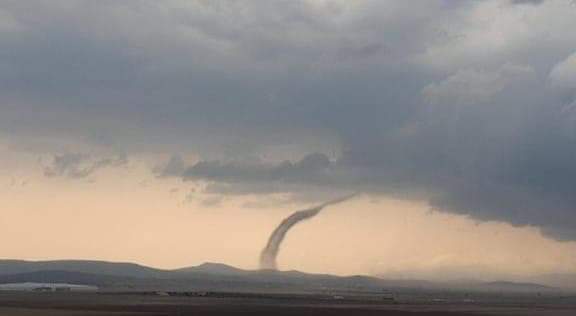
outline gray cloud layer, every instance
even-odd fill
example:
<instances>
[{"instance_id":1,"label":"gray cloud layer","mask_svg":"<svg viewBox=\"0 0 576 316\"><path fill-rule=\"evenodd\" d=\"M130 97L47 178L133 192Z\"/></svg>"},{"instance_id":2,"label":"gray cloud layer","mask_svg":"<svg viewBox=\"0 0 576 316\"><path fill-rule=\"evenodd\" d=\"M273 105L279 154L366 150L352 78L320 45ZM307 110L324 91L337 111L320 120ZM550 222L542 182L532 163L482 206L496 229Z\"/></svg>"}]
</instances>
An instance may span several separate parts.
<instances>
[{"instance_id":1,"label":"gray cloud layer","mask_svg":"<svg viewBox=\"0 0 576 316\"><path fill-rule=\"evenodd\" d=\"M576 239L575 184L576 33L567 31L576 27L576 11L571 1L556 0L542 1L419 1L417 8L409 1L341 1L337 0L259 1L59 1L41 2L5 1L0 6L1 53L0 58L0 132L23 143L41 137L89 142L97 146L117 146L128 152L194 152L202 158L191 167L176 158L156 174L209 183L209 190L223 194L326 191L362 191L426 199L435 207L484 219L504 220L517 225L535 225L556 238ZM290 160L277 155L278 148L291 148ZM318 151L318 144L330 144Z\"/></svg>"}]
</instances>

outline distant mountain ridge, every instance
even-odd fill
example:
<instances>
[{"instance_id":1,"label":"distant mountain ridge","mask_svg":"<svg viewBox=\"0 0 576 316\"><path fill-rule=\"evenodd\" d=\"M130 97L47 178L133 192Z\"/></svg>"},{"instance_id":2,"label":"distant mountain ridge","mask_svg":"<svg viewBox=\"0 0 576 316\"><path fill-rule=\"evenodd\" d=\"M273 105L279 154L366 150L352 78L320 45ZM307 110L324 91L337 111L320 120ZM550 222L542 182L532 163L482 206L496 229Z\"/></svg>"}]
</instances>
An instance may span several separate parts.
<instances>
[{"instance_id":1,"label":"distant mountain ridge","mask_svg":"<svg viewBox=\"0 0 576 316\"><path fill-rule=\"evenodd\" d=\"M453 287L477 290L532 291L552 291L557 289L536 283L519 283L503 281L495 282L461 284L457 285L419 280L388 280L367 276L337 276L325 274L311 274L298 271L246 270L219 263L206 263L196 266L170 270L158 269L132 263L121 263L102 261L75 260L39 261L9 260L0 260L0 283L39 282L47 282L94 285L104 288L125 289L181 289L224 290L229 289L240 290L315 290L338 289L366 291L380 291L396 288L421 288L436 289Z\"/></svg>"},{"instance_id":2,"label":"distant mountain ridge","mask_svg":"<svg viewBox=\"0 0 576 316\"><path fill-rule=\"evenodd\" d=\"M183 268L172 270L172 272L179 273L188 273L195 272L213 274L240 274L248 272L248 271L240 269L235 267L220 263L212 263L208 262L197 266Z\"/></svg>"},{"instance_id":3,"label":"distant mountain ridge","mask_svg":"<svg viewBox=\"0 0 576 316\"><path fill-rule=\"evenodd\" d=\"M7 260L0 260L0 275L25 273L52 270L80 272L97 274L112 275L135 277L157 277L170 272L169 271L148 267L133 263L99 261L81 260L66 260L44 261Z\"/></svg>"}]
</instances>

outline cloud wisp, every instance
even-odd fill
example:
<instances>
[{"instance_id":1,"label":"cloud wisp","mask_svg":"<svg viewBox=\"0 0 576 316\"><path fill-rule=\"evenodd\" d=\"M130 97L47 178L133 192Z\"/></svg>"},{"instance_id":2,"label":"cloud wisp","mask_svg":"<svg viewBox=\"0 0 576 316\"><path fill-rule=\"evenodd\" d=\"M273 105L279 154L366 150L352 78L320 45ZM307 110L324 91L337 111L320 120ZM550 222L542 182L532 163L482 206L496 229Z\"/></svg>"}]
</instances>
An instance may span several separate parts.
<instances>
[{"instance_id":1,"label":"cloud wisp","mask_svg":"<svg viewBox=\"0 0 576 316\"><path fill-rule=\"evenodd\" d=\"M82 179L90 176L99 170L108 167L116 167L126 165L128 161L125 155L120 155L115 157L99 158L95 158L88 154L76 153L66 153L54 155L50 164L44 167L44 175L47 177L65 177L75 179Z\"/></svg>"}]
</instances>

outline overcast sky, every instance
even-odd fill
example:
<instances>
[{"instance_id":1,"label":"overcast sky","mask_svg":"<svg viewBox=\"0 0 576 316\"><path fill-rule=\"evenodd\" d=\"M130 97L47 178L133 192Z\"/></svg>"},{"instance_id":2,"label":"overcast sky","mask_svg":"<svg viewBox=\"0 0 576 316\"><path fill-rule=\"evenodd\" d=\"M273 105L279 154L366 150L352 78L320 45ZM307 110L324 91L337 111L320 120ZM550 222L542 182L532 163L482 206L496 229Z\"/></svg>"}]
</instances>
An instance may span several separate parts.
<instances>
[{"instance_id":1,"label":"overcast sky","mask_svg":"<svg viewBox=\"0 0 576 316\"><path fill-rule=\"evenodd\" d=\"M414 1L388 0L191 0L39 1L1 0L0 9L0 185L4 185L0 223L18 222L23 228L45 215L59 228L76 227L88 217L99 223L148 223L120 229L133 256L117 257L126 251L78 253L79 244L49 248L41 255L35 255L34 241L22 241L25 252L0 251L2 257L54 258L79 256L133 260L167 266L205 260L227 260L250 268L252 261L239 259L247 251L252 256L263 244L267 233L291 210L355 191L363 194L357 207L351 206L344 223L359 214L376 219L386 217L387 224L355 223L356 241L365 245L370 238L356 234L371 228L376 239L389 240L391 227L405 227L415 244L423 226L441 230L448 221L468 222L463 230L446 233L446 240L469 240L457 247L473 247L499 228L512 236L499 243L503 254L519 240L539 239L543 244L530 256L531 268L526 273L568 271L576 262L576 207L576 31L576 3L571 0L436 0ZM192 247L190 257L179 250L165 261L153 259L154 246L135 245L157 216L167 216L166 225L217 223L210 236L235 233L227 226L242 222L236 232L254 231L250 247L224 246L213 240L213 250ZM397 252L395 266L379 266L394 249L391 242L387 250L377 247L338 266L330 266L330 261L307 261L298 250L284 260L304 269L372 273L402 270L402 262L414 271L422 260ZM454 244L439 244L430 251L430 258L440 258L439 270L449 266L500 273L516 263L502 262L485 253L460 258ZM321 227L325 235L340 223L335 219ZM121 182L125 195L118 197L110 188ZM407 211L391 211L391 205L403 205ZM6 239L24 229L1 233ZM108 244L93 240L94 250ZM477 225L493 227L481 234ZM551 256L557 259L557 266L545 260ZM135 211L146 203L148 210Z\"/></svg>"}]
</instances>

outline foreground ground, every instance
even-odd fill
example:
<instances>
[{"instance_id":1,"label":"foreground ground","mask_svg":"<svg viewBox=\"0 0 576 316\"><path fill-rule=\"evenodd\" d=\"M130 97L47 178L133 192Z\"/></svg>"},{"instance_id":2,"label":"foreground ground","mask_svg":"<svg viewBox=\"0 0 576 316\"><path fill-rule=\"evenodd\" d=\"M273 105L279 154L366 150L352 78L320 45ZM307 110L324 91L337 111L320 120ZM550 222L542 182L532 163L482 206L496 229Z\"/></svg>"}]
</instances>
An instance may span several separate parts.
<instances>
[{"instance_id":1,"label":"foreground ground","mask_svg":"<svg viewBox=\"0 0 576 316\"><path fill-rule=\"evenodd\" d=\"M63 293L41 293L8 292L0 294L0 316L15 316L129 316L148 316L224 315L269 315L278 316L301 315L327 316L364 315L422 315L426 316L445 315L520 315L563 316L576 315L576 305L570 300L559 301L550 303L526 300L519 302L484 303L472 302L463 303L445 302L399 302L395 304L381 302L354 300L333 301L308 297L228 297L177 297L135 294Z\"/></svg>"}]
</instances>

